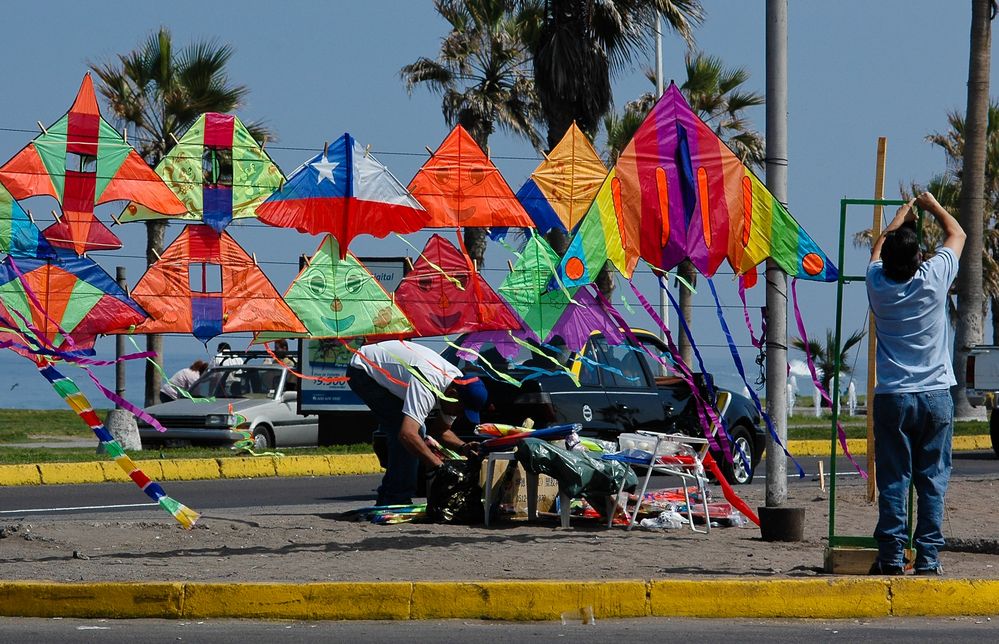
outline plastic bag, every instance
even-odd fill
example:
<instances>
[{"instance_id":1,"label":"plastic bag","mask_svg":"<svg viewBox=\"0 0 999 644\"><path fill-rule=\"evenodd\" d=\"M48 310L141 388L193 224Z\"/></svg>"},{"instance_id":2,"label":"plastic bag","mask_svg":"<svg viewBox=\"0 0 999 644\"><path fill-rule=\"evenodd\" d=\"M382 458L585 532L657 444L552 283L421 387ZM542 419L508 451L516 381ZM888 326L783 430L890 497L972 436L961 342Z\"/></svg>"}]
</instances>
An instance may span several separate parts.
<instances>
[{"instance_id":1,"label":"plastic bag","mask_svg":"<svg viewBox=\"0 0 999 644\"><path fill-rule=\"evenodd\" d=\"M446 463L459 475L446 481L433 481L428 489L427 508L427 518L432 522L458 524L478 524L484 521L483 495L479 480L479 474L481 467L481 459L471 458L467 460L450 460Z\"/></svg>"}]
</instances>

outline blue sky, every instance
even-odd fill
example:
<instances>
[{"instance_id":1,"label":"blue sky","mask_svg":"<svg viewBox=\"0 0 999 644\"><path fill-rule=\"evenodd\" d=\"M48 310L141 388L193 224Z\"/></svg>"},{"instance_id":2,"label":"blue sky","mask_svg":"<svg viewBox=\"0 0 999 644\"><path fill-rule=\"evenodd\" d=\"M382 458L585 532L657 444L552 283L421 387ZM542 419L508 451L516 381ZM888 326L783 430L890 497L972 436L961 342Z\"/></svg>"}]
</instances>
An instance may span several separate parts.
<instances>
[{"instance_id":1,"label":"blue sky","mask_svg":"<svg viewBox=\"0 0 999 644\"><path fill-rule=\"evenodd\" d=\"M420 56L434 56L446 28L428 1L384 0L321 2L122 2L106 0L100 3L57 2L12 4L4 9L6 30L0 46L5 64L5 100L0 116L0 160L9 158L34 136L35 122L52 123L69 107L89 62L103 62L134 48L161 25L171 28L177 44L210 37L232 44L237 49L230 66L232 80L252 88L246 106L238 114L245 120L265 120L279 138L267 149L286 175L346 130L373 151L405 184L447 132L437 97L420 88L408 97L397 70ZM944 155L923 139L929 133L945 129L947 111L965 109L970 5L949 0L841 0L835 3L803 0L789 3L789 202L791 212L831 257L837 254L839 201L843 196L866 198L873 193L876 137L888 136L887 188L890 197L911 180L924 181L945 169ZM698 48L750 71L748 87L762 93L765 87L764 0L704 0L708 18L696 34ZM268 275L282 293L294 276L297 255L314 251L319 238L257 225L231 226L235 237L258 256ZM5 351L0 357L0 407L47 407L61 404L26 361ZM707 287L695 297L698 334L709 367L725 385L741 387L720 338ZM515 190L538 162L537 155L527 142L498 133L490 140L493 159ZM804 283L799 288L806 327L817 338L835 323L835 286ZM110 272L124 264L133 285L143 271L144 226L133 224L116 230L126 246L119 252L97 257ZM649 88L641 69L652 65L651 59L617 75L613 95L619 107ZM207 352L195 339L171 336L166 345L167 370L172 372ZM360 237L350 248L359 255L384 256L411 254L408 246L396 239L378 240ZM844 328L852 330L863 326L867 302L860 284L848 287ZM664 39L665 76L682 82L684 44L668 32ZM507 255L496 247L487 256L486 276L495 284L501 279ZM740 344L750 344L738 308L725 310ZM726 306L739 303L728 275L715 278ZM140 366L129 367L129 399L141 398ZM848 234L870 225L870 211L852 211ZM862 272L866 253L848 248L847 271ZM36 214L49 212L55 205L45 197L27 203ZM757 129L764 130L764 109L750 112ZM763 304L762 287L749 295L752 307ZM110 356L114 341L99 342L99 355ZM645 273L636 282L650 294L654 286ZM649 327L652 323L635 311L634 323ZM111 370L103 370L106 384L114 383ZM179 233L180 225L170 226L169 239ZM744 359L751 364L752 351L743 350Z\"/></svg>"}]
</instances>

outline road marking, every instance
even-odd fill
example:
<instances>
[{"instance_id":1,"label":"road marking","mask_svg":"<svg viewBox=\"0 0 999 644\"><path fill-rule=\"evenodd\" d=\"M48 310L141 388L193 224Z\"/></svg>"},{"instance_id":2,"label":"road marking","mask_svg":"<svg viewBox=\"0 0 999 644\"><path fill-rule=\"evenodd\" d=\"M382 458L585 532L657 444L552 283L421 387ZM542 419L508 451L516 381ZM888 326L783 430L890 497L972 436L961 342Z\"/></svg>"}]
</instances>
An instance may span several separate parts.
<instances>
[{"instance_id":1,"label":"road marking","mask_svg":"<svg viewBox=\"0 0 999 644\"><path fill-rule=\"evenodd\" d=\"M70 511L104 509L128 508L137 507L155 507L160 504L154 503L127 504L111 505L85 506L53 508L41 508L0 511L0 514L16 514L46 512Z\"/></svg>"}]
</instances>

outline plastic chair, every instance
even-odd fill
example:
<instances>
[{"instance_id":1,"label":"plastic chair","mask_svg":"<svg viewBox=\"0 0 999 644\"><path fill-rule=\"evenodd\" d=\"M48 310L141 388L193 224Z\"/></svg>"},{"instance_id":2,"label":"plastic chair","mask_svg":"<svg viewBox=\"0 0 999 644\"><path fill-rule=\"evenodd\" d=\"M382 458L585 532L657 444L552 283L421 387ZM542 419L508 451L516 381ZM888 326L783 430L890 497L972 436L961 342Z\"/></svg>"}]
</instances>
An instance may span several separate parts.
<instances>
[{"instance_id":1,"label":"plastic chair","mask_svg":"<svg viewBox=\"0 0 999 644\"><path fill-rule=\"evenodd\" d=\"M696 438L680 434L667 434L645 431L639 431L632 435L622 434L619 438L623 449L640 449L649 455L643 459L629 457L617 459L636 465L645 467L646 471L636 505L631 515L627 529L631 530L636 524L639 511L653 473L676 476L681 479L686 506L686 513L690 528L693 532L704 533L710 532L710 518L707 499L706 478L702 465L703 457L707 453L708 441L703 438ZM705 518L705 529L696 529L688 485L689 481L695 485L700 496ZM678 454L680 444L694 447L693 454ZM642 437L649 440L642 443Z\"/></svg>"}]
</instances>

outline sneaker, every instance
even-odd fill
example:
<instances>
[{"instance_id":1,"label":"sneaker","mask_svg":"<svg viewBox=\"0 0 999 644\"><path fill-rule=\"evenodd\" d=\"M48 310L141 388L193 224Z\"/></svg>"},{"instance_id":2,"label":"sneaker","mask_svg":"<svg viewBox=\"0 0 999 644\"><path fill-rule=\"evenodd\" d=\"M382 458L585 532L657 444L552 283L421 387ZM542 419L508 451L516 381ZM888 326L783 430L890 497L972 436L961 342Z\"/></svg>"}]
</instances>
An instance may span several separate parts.
<instances>
[{"instance_id":1,"label":"sneaker","mask_svg":"<svg viewBox=\"0 0 999 644\"><path fill-rule=\"evenodd\" d=\"M879 560L875 560L867 574L872 575L899 576L904 576L904 570L902 566L884 564Z\"/></svg>"},{"instance_id":2,"label":"sneaker","mask_svg":"<svg viewBox=\"0 0 999 644\"><path fill-rule=\"evenodd\" d=\"M914 572L915 575L922 576L939 576L943 575L943 571L942 566L938 565L932 568L916 569Z\"/></svg>"}]
</instances>

